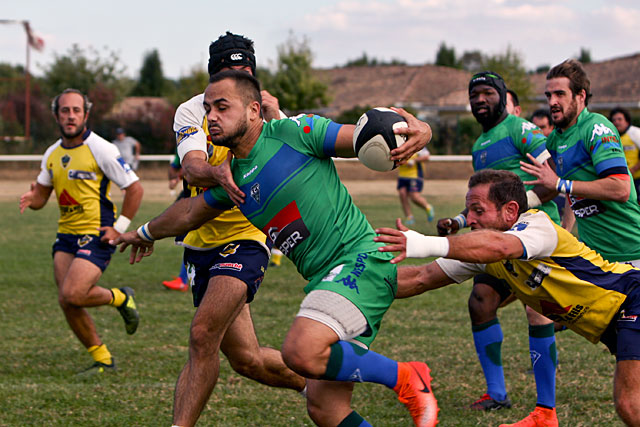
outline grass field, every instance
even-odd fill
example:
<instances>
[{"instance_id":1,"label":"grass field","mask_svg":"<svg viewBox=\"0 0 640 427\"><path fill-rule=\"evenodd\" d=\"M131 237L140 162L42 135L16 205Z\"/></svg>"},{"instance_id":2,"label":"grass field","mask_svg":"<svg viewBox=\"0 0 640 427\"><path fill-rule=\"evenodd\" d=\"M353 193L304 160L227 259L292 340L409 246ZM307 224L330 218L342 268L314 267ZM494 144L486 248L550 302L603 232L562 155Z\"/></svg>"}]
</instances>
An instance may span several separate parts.
<instances>
[{"instance_id":1,"label":"grass field","mask_svg":"<svg viewBox=\"0 0 640 427\"><path fill-rule=\"evenodd\" d=\"M53 200L42 210L19 215L16 202L0 202L0 225L4 231L0 236L0 426L151 426L170 425L174 383L187 357L188 329L194 311L189 294L165 290L160 282L177 274L182 252L169 241L159 241L155 254L138 265L130 267L124 254L117 254L99 283L106 287L133 286L142 321L136 335L126 336L121 318L111 306L90 309L102 338L115 356L119 370L109 375L83 379L73 375L91 363L90 357L70 331L57 304L50 251L55 234L57 209ZM464 408L485 391L483 376L475 354L466 306L471 283L451 286L407 300L397 300L388 313L372 349L399 360L426 360L432 370L434 392L440 404L440 426L493 426L522 419L535 405L534 377L526 373L530 367L526 321L521 303L514 303L499 312L505 338L503 352L506 380L513 409L491 413L473 412ZM612 378L615 362L602 345L593 345L570 331L558 334L559 367L557 376L558 414L562 426L622 426L615 414L612 401ZM267 388L233 373L223 357L220 380L200 420L200 426L310 426L303 399L293 391ZM281 268L270 269L251 309L261 344L279 348L302 298L304 282L287 259ZM353 404L356 409L375 426L412 425L410 417L393 392L378 384L356 385ZM355 200L375 226L391 225L400 211L396 197L359 197ZM456 214L462 205L445 198L434 198L438 216ZM133 224L139 224L163 210L167 203L145 203ZM434 235L434 226L425 224L414 228Z\"/></svg>"}]
</instances>

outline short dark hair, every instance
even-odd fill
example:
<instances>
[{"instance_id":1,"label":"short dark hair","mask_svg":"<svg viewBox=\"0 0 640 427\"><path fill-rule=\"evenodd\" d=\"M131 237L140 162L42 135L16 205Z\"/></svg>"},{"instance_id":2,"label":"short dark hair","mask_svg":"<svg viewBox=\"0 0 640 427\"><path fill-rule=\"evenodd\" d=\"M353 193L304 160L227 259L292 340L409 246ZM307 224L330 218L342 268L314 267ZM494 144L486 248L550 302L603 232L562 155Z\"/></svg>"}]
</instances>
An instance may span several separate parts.
<instances>
[{"instance_id":1,"label":"short dark hair","mask_svg":"<svg viewBox=\"0 0 640 427\"><path fill-rule=\"evenodd\" d=\"M520 105L518 96L517 95L514 90L508 89L507 88L507 93L511 95L513 103L514 106L518 106Z\"/></svg>"},{"instance_id":2,"label":"short dark hair","mask_svg":"<svg viewBox=\"0 0 640 427\"><path fill-rule=\"evenodd\" d=\"M488 196L489 200L495 204L499 208L511 201L517 202L519 206L519 214L524 213L528 208L528 203L525 188L521 179L514 173L509 171L503 170L483 169L473 174L469 180L468 185L469 189L481 184L490 184Z\"/></svg>"},{"instance_id":3,"label":"short dark hair","mask_svg":"<svg viewBox=\"0 0 640 427\"><path fill-rule=\"evenodd\" d=\"M250 74L241 70L228 69L215 74L211 75L209 80L210 84L218 82L227 79L233 79L243 98L245 105L247 105L251 102L256 101L261 104L262 100L260 92L260 84L258 80Z\"/></svg>"},{"instance_id":4,"label":"short dark hair","mask_svg":"<svg viewBox=\"0 0 640 427\"><path fill-rule=\"evenodd\" d=\"M611 122L614 115L619 113L623 115L628 124L631 124L631 117L629 111L621 107L615 107L610 111L609 118Z\"/></svg>"},{"instance_id":5,"label":"short dark hair","mask_svg":"<svg viewBox=\"0 0 640 427\"><path fill-rule=\"evenodd\" d=\"M553 123L551 115L549 109L544 108L540 108L540 109L535 110L531 116L531 122L535 117L542 118L547 118L549 123L549 124L553 126Z\"/></svg>"},{"instance_id":6,"label":"short dark hair","mask_svg":"<svg viewBox=\"0 0 640 427\"><path fill-rule=\"evenodd\" d=\"M590 81L582 64L582 63L574 59L568 59L550 69L546 75L546 79L549 80L554 78L565 77L569 79L570 83L570 88L574 97L583 89L585 92L585 106L587 106L588 102L592 95L590 91Z\"/></svg>"},{"instance_id":7,"label":"short dark hair","mask_svg":"<svg viewBox=\"0 0 640 427\"><path fill-rule=\"evenodd\" d=\"M59 100L61 96L66 94L73 93L77 94L83 97L83 106L85 114L91 110L92 104L87 96L79 90L72 88L68 88L54 98L51 104L51 109L53 114L57 117L59 109Z\"/></svg>"}]
</instances>

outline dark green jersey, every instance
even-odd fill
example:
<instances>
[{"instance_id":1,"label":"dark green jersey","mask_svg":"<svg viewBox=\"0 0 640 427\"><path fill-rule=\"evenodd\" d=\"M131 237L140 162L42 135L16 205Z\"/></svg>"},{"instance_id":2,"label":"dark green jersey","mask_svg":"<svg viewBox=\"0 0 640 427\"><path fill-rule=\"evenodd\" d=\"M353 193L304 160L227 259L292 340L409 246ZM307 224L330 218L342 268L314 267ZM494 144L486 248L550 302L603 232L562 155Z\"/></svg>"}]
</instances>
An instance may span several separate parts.
<instances>
[{"instance_id":1,"label":"dark green jersey","mask_svg":"<svg viewBox=\"0 0 640 427\"><path fill-rule=\"evenodd\" d=\"M508 115L505 119L487 132L482 133L474 144L472 150L472 154L474 171L485 169L505 170L515 173L524 181L536 180L533 176L521 170L519 161L530 162L526 154L530 154L540 162L546 161L550 156L545 145L546 139L538 127L529 121L513 115ZM560 224L560 218L556 204L552 200L544 203L536 208L546 212L555 223ZM526 185L527 190L533 189L533 185Z\"/></svg>"},{"instance_id":2,"label":"dark green jersey","mask_svg":"<svg viewBox=\"0 0 640 427\"><path fill-rule=\"evenodd\" d=\"M375 251L379 245L373 241L375 234L362 212L357 208L339 178L331 157L335 152L335 141L341 125L324 118L312 115L303 115L265 123L261 134L247 159L233 159L231 166L235 182L246 195L245 203L239 207L248 220L264 232L279 249L291 259L305 279L311 280L327 273L338 261L351 254ZM217 208L230 207L231 203L225 191L219 186L205 193L205 198L210 205Z\"/></svg>"},{"instance_id":3,"label":"dark green jersey","mask_svg":"<svg viewBox=\"0 0 640 427\"><path fill-rule=\"evenodd\" d=\"M613 201L588 199L569 195L572 209L576 217L580 239L591 248L602 254L604 258L610 261L627 261L640 259L640 207L637 201L637 195L628 170L625 157L616 128L602 115L590 112L585 108L579 115L576 123L564 132L554 130L549 136L547 146L555 162L558 176L564 179L580 181L592 181L614 175L630 181L631 194L628 200L623 203Z\"/></svg>"}]
</instances>

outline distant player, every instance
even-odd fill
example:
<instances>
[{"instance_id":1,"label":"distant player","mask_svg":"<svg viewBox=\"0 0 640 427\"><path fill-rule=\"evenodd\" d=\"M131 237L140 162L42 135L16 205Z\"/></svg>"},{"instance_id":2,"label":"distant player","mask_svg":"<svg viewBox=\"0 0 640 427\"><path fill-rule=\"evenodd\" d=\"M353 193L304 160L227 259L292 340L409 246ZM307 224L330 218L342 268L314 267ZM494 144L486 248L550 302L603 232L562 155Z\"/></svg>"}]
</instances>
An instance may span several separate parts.
<instances>
[{"instance_id":1,"label":"distant player","mask_svg":"<svg viewBox=\"0 0 640 427\"><path fill-rule=\"evenodd\" d=\"M581 242L539 210L527 210L527 199L522 181L512 172L496 170L483 170L470 177L466 198L467 220L474 231L457 236L443 237L424 236L416 232L408 230L398 220L397 225L401 231L382 227L375 232L382 234L375 241L389 243L382 251L401 251L393 262L398 262L406 257L419 258L441 255L435 262L421 266L402 267L398 269L398 297L408 297L453 283L461 283L480 272L490 274L505 281L517 297L526 305L562 324L594 343L603 342L616 357L613 386L616 411L628 426L640 426L640 270L623 263L611 263L603 259L601 255ZM515 424L501 425L526 427L558 426L556 412L537 407L528 417Z\"/></svg>"},{"instance_id":2,"label":"distant player","mask_svg":"<svg viewBox=\"0 0 640 427\"><path fill-rule=\"evenodd\" d=\"M134 299L134 291L129 287L106 289L96 284L108 265L115 248L107 242L125 232L138 209L143 195L143 190L136 175L123 160L115 146L91 131L86 126L91 106L87 97L76 89L66 89L52 101L52 111L60 129L62 137L45 151L41 165L41 171L30 191L22 195L20 201L21 214L27 208L39 210L47 203L51 192L55 190L60 212L57 237L53 247L54 275L58 290L58 300L71 329L93 358L95 363L87 369L85 373L101 373L116 367L113 357L97 333L95 325L86 308L104 305L110 305L116 307L124 319L127 333L132 335L137 329L139 318ZM116 208L109 197L112 180L125 192L121 215L115 220Z\"/></svg>"},{"instance_id":3,"label":"distant player","mask_svg":"<svg viewBox=\"0 0 640 427\"><path fill-rule=\"evenodd\" d=\"M238 206L245 216L291 259L308 283L305 289L307 294L282 346L283 359L290 368L308 379L307 408L310 416L317 425L369 426L367 422L350 407L353 382L375 382L394 389L419 427L436 425L437 405L430 388L429 370L426 364L417 362L399 363L367 349L376 337L382 318L395 296L395 266L389 263L390 257L377 251L373 230L352 200L339 178L331 156L354 157L352 138L355 126L338 124L315 115L304 115L266 123L262 122L259 84L249 73L233 70L212 75L204 97L208 129L214 144L229 147L235 156L230 165L234 180L247 196ZM234 206L234 202L221 187L215 187L197 197L181 201L150 222L114 242L133 244L131 260L150 254L153 239L179 234L204 222ZM408 135L407 141L392 153L393 157L406 159L425 146L431 136L430 127L402 110L398 110L408 122L409 127L395 130Z\"/></svg>"},{"instance_id":4,"label":"distant player","mask_svg":"<svg viewBox=\"0 0 640 427\"><path fill-rule=\"evenodd\" d=\"M629 169L634 181L634 185L638 194L640 188L640 128L631 125L631 116L627 110L619 107L611 110L609 116L610 120L619 132L621 142Z\"/></svg>"},{"instance_id":5,"label":"distant player","mask_svg":"<svg viewBox=\"0 0 640 427\"><path fill-rule=\"evenodd\" d=\"M406 164L398 166L398 176L397 189L405 218L407 224L413 224L415 220L411 210L410 202L415 204L427 212L427 218L429 222L433 221L435 213L434 209L421 194L424 183L424 163L429 160L430 152L425 148L412 156Z\"/></svg>"}]
</instances>

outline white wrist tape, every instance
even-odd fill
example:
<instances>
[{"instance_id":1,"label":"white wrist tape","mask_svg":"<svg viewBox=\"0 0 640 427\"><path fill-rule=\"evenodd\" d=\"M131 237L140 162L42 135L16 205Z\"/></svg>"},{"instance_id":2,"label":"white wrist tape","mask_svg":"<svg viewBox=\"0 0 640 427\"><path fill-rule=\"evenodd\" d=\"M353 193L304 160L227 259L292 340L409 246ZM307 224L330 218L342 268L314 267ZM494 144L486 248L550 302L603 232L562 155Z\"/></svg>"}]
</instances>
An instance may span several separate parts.
<instances>
[{"instance_id":1,"label":"white wrist tape","mask_svg":"<svg viewBox=\"0 0 640 427\"><path fill-rule=\"evenodd\" d=\"M150 233L148 228L149 222L137 228L137 233L139 237L143 240L148 242L152 242L155 240L151 234Z\"/></svg>"},{"instance_id":2,"label":"white wrist tape","mask_svg":"<svg viewBox=\"0 0 640 427\"><path fill-rule=\"evenodd\" d=\"M121 234L126 232L131 222L132 221L128 218L122 215L120 215L116 221L113 226L113 228Z\"/></svg>"},{"instance_id":3,"label":"white wrist tape","mask_svg":"<svg viewBox=\"0 0 640 427\"><path fill-rule=\"evenodd\" d=\"M541 205L542 203L540 199L536 193L532 190L528 190L526 193L527 196L528 208L534 208Z\"/></svg>"},{"instance_id":4,"label":"white wrist tape","mask_svg":"<svg viewBox=\"0 0 640 427\"><path fill-rule=\"evenodd\" d=\"M426 236L412 230L403 233L406 237L407 241L406 246L406 256L410 258L424 258L433 256L446 257L449 251L449 243L447 237Z\"/></svg>"}]
</instances>

